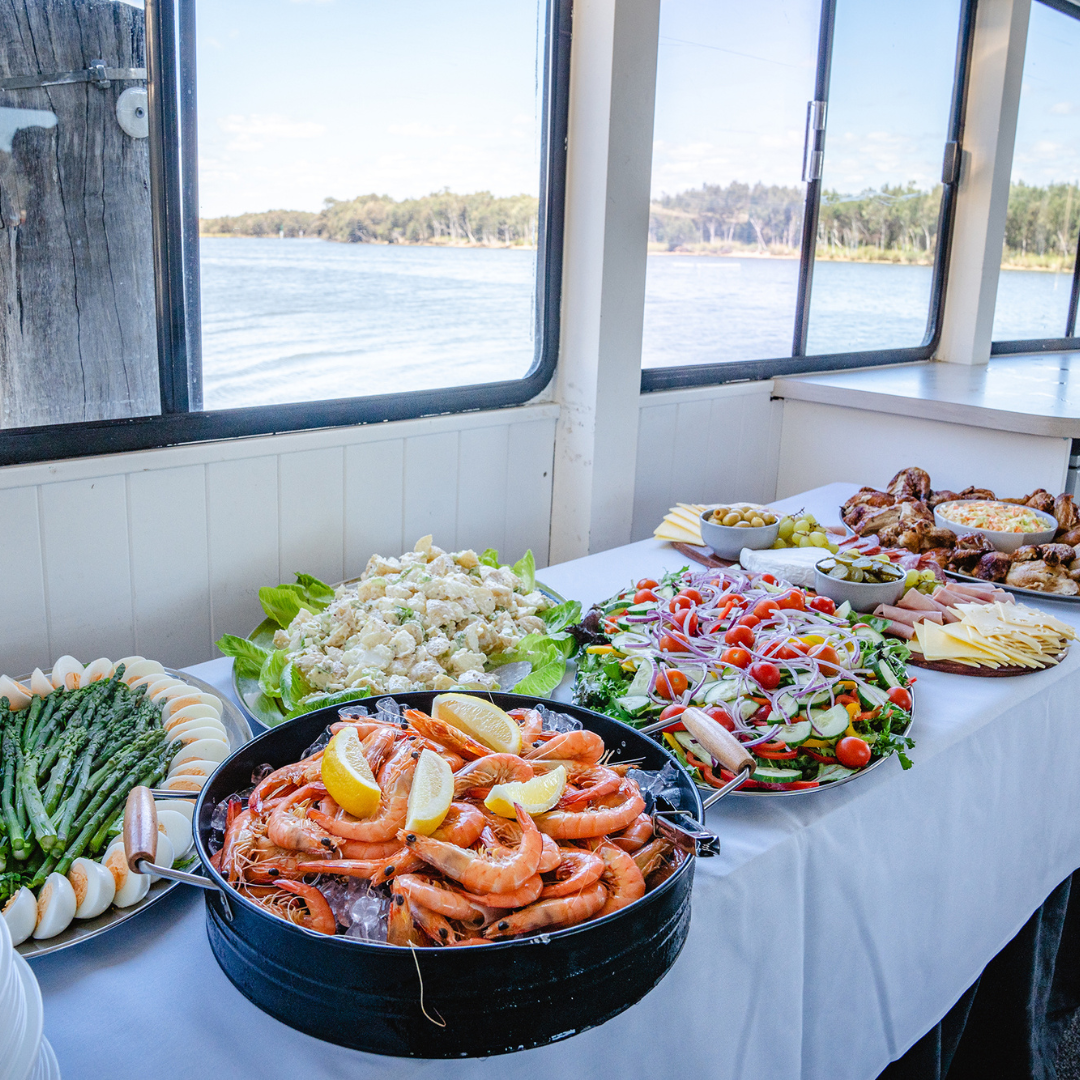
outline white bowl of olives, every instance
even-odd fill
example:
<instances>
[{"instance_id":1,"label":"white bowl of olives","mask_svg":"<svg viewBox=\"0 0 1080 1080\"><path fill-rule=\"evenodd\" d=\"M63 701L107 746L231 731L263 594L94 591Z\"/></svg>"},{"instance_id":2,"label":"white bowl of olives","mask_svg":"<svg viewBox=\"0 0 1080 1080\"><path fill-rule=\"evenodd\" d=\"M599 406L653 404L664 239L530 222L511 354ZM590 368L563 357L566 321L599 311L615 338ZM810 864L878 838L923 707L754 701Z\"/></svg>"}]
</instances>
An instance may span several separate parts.
<instances>
[{"instance_id":1,"label":"white bowl of olives","mask_svg":"<svg viewBox=\"0 0 1080 1080\"><path fill-rule=\"evenodd\" d=\"M767 508L746 504L732 504L707 508L701 515L701 531L704 542L716 555L724 559L737 560L743 548L757 550L771 547L777 539L779 527L779 517Z\"/></svg>"}]
</instances>

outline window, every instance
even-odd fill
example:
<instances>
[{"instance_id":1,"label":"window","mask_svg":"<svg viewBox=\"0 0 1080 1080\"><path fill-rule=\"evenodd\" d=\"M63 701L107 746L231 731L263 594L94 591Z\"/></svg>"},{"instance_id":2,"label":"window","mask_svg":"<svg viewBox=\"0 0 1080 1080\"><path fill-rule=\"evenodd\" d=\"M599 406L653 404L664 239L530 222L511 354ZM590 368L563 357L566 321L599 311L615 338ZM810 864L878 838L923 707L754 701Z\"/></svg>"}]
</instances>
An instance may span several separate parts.
<instances>
[{"instance_id":1,"label":"window","mask_svg":"<svg viewBox=\"0 0 1080 1080\"><path fill-rule=\"evenodd\" d=\"M1074 334L1076 301L1074 282L1080 215L1080 94L1075 75L1076 57L1080 48L1080 20L1038 2L1031 7L1020 99L1004 240L993 327L994 343L1024 343L1024 348L1038 347L1037 338L1066 348L1080 346L1059 341Z\"/></svg>"},{"instance_id":2,"label":"window","mask_svg":"<svg viewBox=\"0 0 1080 1080\"><path fill-rule=\"evenodd\" d=\"M557 355L570 25L570 0L421 0L302 3L297 0L151 0L145 14L137 0L104 6L105 18L127 20L132 32L83 36L103 41L127 36L148 55L105 57L105 66L148 68L150 96L142 106L150 138L118 137L119 177L144 197L118 189L107 225L138 240L91 321L82 295L58 275L79 239L65 245L48 238L36 253L43 268L18 284L23 304L45 325L56 324L58 311L101 347L93 380L83 351L38 333L0 374L27 378L46 360L72 385L71 408L37 408L0 381L0 463L514 404L533 396L549 381ZM116 98L137 83L80 84L89 136L116 125ZM67 124L34 126L33 116L16 131L15 161L25 141L67 137ZM101 199L102 180L95 168L67 217L78 226L84 200ZM90 68L93 60L73 35L66 67ZM7 44L0 49L0 80L22 62ZM13 212L0 169L0 214ZM55 215L52 207L29 206L26 220ZM0 159L11 117L0 108ZM21 245L35 239L30 225L19 224ZM15 40L6 25L0 13L0 41ZM0 306L0 342L10 329ZM60 88L33 91L56 98Z\"/></svg>"},{"instance_id":3,"label":"window","mask_svg":"<svg viewBox=\"0 0 1080 1080\"><path fill-rule=\"evenodd\" d=\"M932 354L942 307L948 230L951 224L968 50L974 15L974 0L915 0L903 5L854 0L766 0L750 5L730 1L662 0L642 380L644 390L763 377L781 373L923 359Z\"/></svg>"}]
</instances>

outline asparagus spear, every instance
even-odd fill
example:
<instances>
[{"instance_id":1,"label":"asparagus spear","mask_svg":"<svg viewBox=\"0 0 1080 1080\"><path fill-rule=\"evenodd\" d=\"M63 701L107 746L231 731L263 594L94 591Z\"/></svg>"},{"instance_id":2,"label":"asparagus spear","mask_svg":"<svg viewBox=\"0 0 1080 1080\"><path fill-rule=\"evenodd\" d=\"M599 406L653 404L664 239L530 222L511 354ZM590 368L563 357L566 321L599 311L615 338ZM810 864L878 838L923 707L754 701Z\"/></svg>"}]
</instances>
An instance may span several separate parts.
<instances>
[{"instance_id":1,"label":"asparagus spear","mask_svg":"<svg viewBox=\"0 0 1080 1080\"><path fill-rule=\"evenodd\" d=\"M16 754L16 745L10 724L6 723L3 730L2 753L4 765L4 773L2 793L0 800L7 832L14 857L19 860L26 860L30 854L30 847L25 840L16 809L14 797L17 761Z\"/></svg>"}]
</instances>

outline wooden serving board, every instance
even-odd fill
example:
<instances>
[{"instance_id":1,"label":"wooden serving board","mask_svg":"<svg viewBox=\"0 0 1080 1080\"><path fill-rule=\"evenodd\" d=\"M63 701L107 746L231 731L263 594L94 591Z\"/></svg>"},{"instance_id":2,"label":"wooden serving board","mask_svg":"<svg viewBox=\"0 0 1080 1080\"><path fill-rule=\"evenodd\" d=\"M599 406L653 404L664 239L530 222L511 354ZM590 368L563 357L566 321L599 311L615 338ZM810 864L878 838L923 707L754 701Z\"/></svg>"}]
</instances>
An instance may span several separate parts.
<instances>
[{"instance_id":1,"label":"wooden serving board","mask_svg":"<svg viewBox=\"0 0 1080 1080\"><path fill-rule=\"evenodd\" d=\"M908 665L952 674L982 677L1009 677L1032 674L1047 670L1047 668L1030 668L1017 665L1009 665L993 668L986 666L971 667L954 661L941 660L937 661L926 660L922 653L912 652L907 661ZM1067 655L1067 649L1054 658L1059 662Z\"/></svg>"},{"instance_id":2,"label":"wooden serving board","mask_svg":"<svg viewBox=\"0 0 1080 1080\"><path fill-rule=\"evenodd\" d=\"M719 558L708 547L693 545L681 542L673 541L672 546L683 555L709 568L726 568L737 565L734 561Z\"/></svg>"}]
</instances>

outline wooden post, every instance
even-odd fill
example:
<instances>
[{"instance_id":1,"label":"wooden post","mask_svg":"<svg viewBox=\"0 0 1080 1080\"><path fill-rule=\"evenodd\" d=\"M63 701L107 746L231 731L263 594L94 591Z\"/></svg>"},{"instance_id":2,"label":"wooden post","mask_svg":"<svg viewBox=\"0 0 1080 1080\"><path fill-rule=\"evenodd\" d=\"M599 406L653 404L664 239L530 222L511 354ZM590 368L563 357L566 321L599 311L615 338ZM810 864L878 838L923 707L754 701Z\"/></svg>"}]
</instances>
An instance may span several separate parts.
<instances>
[{"instance_id":1,"label":"wooden post","mask_svg":"<svg viewBox=\"0 0 1080 1080\"><path fill-rule=\"evenodd\" d=\"M116 100L125 89L145 83L114 80L106 90L89 82L0 91L0 428L149 415L160 410L151 236L148 140L127 135L116 120ZM0 77L47 75L86 69L97 59L110 68L145 68L144 12L116 0L0 0ZM4 133L17 126L7 153ZM38 111L15 115L9 109Z\"/></svg>"}]
</instances>

